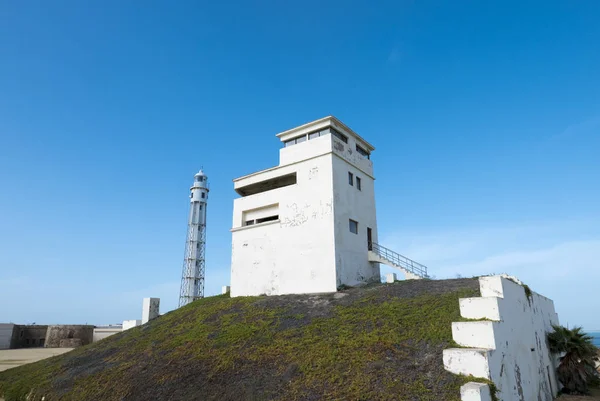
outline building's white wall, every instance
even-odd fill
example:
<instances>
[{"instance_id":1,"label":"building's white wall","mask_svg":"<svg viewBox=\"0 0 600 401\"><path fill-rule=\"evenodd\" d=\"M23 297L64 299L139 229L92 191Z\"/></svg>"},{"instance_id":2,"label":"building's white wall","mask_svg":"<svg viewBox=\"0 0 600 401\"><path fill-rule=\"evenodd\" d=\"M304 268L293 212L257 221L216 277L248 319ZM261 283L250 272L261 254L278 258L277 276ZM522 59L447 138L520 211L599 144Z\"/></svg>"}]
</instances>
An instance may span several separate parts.
<instances>
[{"instance_id":1,"label":"building's white wall","mask_svg":"<svg viewBox=\"0 0 600 401\"><path fill-rule=\"evenodd\" d=\"M367 234L367 227L372 228L372 241L376 243L378 239L374 192L374 181L372 177L367 175L343 158L333 156L333 177L335 229L336 267L337 286L342 285L354 286L367 282L380 280L380 273L379 264L369 262ZM349 223L350 219L358 221L358 235L350 232ZM353 174L353 186L349 184L348 171ZM361 190L358 190L356 180L358 176L361 180Z\"/></svg>"},{"instance_id":2,"label":"building's white wall","mask_svg":"<svg viewBox=\"0 0 600 401\"><path fill-rule=\"evenodd\" d=\"M159 316L159 312L160 300L159 298L144 298L143 300L142 321L142 325L153 319Z\"/></svg>"},{"instance_id":3,"label":"building's white wall","mask_svg":"<svg viewBox=\"0 0 600 401\"><path fill-rule=\"evenodd\" d=\"M118 326L113 326L115 327L98 327L94 328L92 342L96 342L103 339L115 334L119 333L122 331L122 327Z\"/></svg>"},{"instance_id":4,"label":"building's white wall","mask_svg":"<svg viewBox=\"0 0 600 401\"><path fill-rule=\"evenodd\" d=\"M280 149L280 166L283 166L303 161L310 157L317 157L331 152L332 148L332 135L330 134L324 136L312 139L292 146L286 147Z\"/></svg>"},{"instance_id":5,"label":"building's white wall","mask_svg":"<svg viewBox=\"0 0 600 401\"><path fill-rule=\"evenodd\" d=\"M0 324L0 349L8 349L11 347L11 343L13 334L14 327L15 325L11 323L7 324Z\"/></svg>"},{"instance_id":6,"label":"building's white wall","mask_svg":"<svg viewBox=\"0 0 600 401\"><path fill-rule=\"evenodd\" d=\"M491 321L463 322L453 324L453 338L460 345L474 348L450 349L444 351L444 362L446 369L455 373L482 377L493 381L499 391L498 398L507 401L539 400L550 401L559 390L555 370L555 356L550 354L546 340L546 334L552 330L552 324L559 324L552 300L535 293L527 297L524 287L503 276L491 276L479 278L482 298L470 298L460 300L461 315L466 318L489 319ZM468 358L470 354L482 356L487 363L475 363Z\"/></svg>"},{"instance_id":7,"label":"building's white wall","mask_svg":"<svg viewBox=\"0 0 600 401\"><path fill-rule=\"evenodd\" d=\"M132 320L124 320L122 324L122 330L124 331L140 325L142 324L142 320L140 319L134 320L136 319Z\"/></svg>"},{"instance_id":8,"label":"building's white wall","mask_svg":"<svg viewBox=\"0 0 600 401\"><path fill-rule=\"evenodd\" d=\"M307 160L282 168L285 174L296 171L297 175L297 184L240 198L234 200L234 209L232 242L231 297L264 294L272 295L292 293L332 292L336 290L335 279L333 220L332 169L331 154L313 158L306 156ZM244 212L276 203L279 205L279 220L246 227L242 226ZM310 147L304 147L305 152L310 152ZM305 144L294 145L300 147Z\"/></svg>"}]
</instances>

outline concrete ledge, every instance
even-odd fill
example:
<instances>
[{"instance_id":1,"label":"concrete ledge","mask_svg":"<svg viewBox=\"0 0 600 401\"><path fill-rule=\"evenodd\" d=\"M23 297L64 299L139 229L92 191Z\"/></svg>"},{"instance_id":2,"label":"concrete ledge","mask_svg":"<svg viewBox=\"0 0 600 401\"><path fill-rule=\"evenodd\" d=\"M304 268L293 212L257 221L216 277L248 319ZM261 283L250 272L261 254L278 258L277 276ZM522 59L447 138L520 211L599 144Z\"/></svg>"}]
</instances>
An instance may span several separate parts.
<instances>
[{"instance_id":1,"label":"concrete ledge","mask_svg":"<svg viewBox=\"0 0 600 401\"><path fill-rule=\"evenodd\" d=\"M465 298L459 299L460 311L462 317L469 319L487 319L495 321L500 321L500 314L499 310L498 297L492 296L494 297L483 297Z\"/></svg>"},{"instance_id":2,"label":"concrete ledge","mask_svg":"<svg viewBox=\"0 0 600 401\"><path fill-rule=\"evenodd\" d=\"M477 321L473 322L452 322L452 333L454 341L461 346L488 349L496 349L494 330L494 322L488 321Z\"/></svg>"},{"instance_id":3,"label":"concrete ledge","mask_svg":"<svg viewBox=\"0 0 600 401\"><path fill-rule=\"evenodd\" d=\"M491 390L487 384L474 382L469 382L462 386L460 390L461 394L461 401L491 401Z\"/></svg>"},{"instance_id":4,"label":"concrete ledge","mask_svg":"<svg viewBox=\"0 0 600 401\"><path fill-rule=\"evenodd\" d=\"M488 362L488 349L464 348L452 348L443 350L443 361L445 369L453 373L467 376L471 375L475 377L488 379L490 378L490 374Z\"/></svg>"}]
</instances>

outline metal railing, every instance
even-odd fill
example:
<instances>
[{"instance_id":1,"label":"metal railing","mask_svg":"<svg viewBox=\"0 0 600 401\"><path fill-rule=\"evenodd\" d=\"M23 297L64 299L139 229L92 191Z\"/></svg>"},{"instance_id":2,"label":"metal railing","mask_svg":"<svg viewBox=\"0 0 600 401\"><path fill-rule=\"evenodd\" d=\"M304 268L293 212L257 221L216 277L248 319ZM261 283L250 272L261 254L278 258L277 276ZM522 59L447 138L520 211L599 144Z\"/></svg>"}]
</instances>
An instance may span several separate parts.
<instances>
[{"instance_id":1,"label":"metal railing","mask_svg":"<svg viewBox=\"0 0 600 401\"><path fill-rule=\"evenodd\" d=\"M369 243L369 250L380 256L381 258L385 259L402 268L412 273L424 278L429 278L427 271L427 267L406 257L380 245L376 243Z\"/></svg>"}]
</instances>

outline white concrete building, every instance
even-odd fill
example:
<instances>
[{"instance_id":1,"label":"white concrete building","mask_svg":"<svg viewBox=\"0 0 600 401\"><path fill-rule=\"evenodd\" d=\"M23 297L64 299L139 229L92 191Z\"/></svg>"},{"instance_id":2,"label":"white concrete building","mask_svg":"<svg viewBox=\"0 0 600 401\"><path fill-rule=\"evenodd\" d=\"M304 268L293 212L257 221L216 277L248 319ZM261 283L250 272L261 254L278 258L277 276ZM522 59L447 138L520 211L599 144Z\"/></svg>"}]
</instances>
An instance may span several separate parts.
<instances>
[{"instance_id":1,"label":"white concrete building","mask_svg":"<svg viewBox=\"0 0 600 401\"><path fill-rule=\"evenodd\" d=\"M375 205L373 164L369 157L375 148L336 118L329 116L277 134L284 146L280 150L280 162L278 166L235 179L233 188L241 197L234 200L232 241L231 297L247 295L334 292L342 285L354 286L380 280L379 262L389 262L390 257L382 260L377 238L377 225ZM389 264L399 267L403 262Z\"/></svg>"}]
</instances>

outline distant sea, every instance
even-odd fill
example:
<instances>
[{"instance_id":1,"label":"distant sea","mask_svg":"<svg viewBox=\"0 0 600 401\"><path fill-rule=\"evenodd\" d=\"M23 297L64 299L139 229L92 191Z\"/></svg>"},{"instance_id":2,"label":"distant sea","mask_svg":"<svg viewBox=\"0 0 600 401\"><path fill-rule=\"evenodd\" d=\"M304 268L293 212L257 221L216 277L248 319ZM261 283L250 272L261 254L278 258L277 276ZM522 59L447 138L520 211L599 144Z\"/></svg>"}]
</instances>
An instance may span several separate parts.
<instances>
[{"instance_id":1,"label":"distant sea","mask_svg":"<svg viewBox=\"0 0 600 401\"><path fill-rule=\"evenodd\" d=\"M589 332L588 334L593 337L593 343L598 347L600 347L600 332Z\"/></svg>"}]
</instances>

